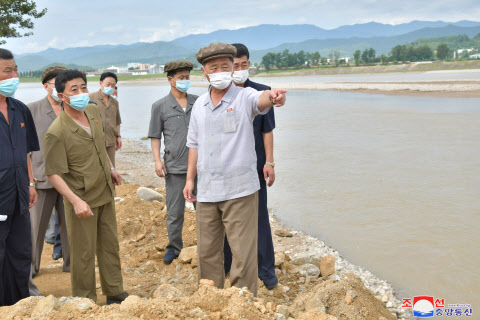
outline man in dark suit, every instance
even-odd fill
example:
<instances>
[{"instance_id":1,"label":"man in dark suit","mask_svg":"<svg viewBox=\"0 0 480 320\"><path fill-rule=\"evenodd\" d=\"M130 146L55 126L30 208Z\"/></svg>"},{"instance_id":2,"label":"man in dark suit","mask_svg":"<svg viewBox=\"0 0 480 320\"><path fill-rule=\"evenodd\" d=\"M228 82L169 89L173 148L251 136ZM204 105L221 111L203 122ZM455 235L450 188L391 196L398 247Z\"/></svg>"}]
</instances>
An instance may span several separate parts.
<instances>
[{"instance_id":1,"label":"man in dark suit","mask_svg":"<svg viewBox=\"0 0 480 320\"><path fill-rule=\"evenodd\" d=\"M11 52L5 49L0 48L0 307L14 304L20 300L30 296L29 289L29 282L32 256L31 245L31 233L29 209L35 205L37 197L29 152L40 150L34 122L31 113L25 104L16 99L12 98L19 85L18 68Z\"/></svg>"},{"instance_id":2,"label":"man in dark suit","mask_svg":"<svg viewBox=\"0 0 480 320\"><path fill-rule=\"evenodd\" d=\"M39 151L32 153L31 157L34 176L37 180L36 187L38 195L38 201L36 206L32 208L30 217L31 221L32 253L32 276L35 276L39 271L45 236L48 225L53 209L56 209L60 231L63 259L63 272L70 272L70 253L66 228L63 198L61 194L56 190L53 187L46 178L43 142L44 135L50 126L62 111L62 101L58 98L55 86L55 79L58 74L68 69L60 66L53 66L46 69L42 75L42 83L47 93L46 97L38 101L28 104L34 120L38 137L42 143Z\"/></svg>"}]
</instances>

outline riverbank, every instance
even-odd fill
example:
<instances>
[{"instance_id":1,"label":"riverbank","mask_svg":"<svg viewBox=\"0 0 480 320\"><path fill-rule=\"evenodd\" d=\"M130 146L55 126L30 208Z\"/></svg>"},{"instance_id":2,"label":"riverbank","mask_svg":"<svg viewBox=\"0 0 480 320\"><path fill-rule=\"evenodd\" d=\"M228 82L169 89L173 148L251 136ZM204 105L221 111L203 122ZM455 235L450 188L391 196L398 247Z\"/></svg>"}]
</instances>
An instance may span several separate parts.
<instances>
[{"instance_id":1,"label":"riverbank","mask_svg":"<svg viewBox=\"0 0 480 320\"><path fill-rule=\"evenodd\" d=\"M373 80L367 81L336 82L322 81L291 81L286 77L284 82L279 82L276 77L269 81L269 78L262 78L261 82L274 88L284 88L288 90L340 91L351 92L360 92L372 94L382 94L398 96L440 97L451 98L480 98L480 80L459 80L437 81L432 80L424 81L401 81L401 75L394 74L398 77L399 81L377 81ZM147 80L141 80L121 81L118 85L139 86L169 86L169 82L165 79ZM208 82L200 76L192 76L192 87L208 87ZM458 70L446 70L441 73L449 73L458 72ZM296 75L300 76L297 74L289 73L282 76ZM250 78L256 82L256 76ZM462 70L462 72L469 72L469 70ZM371 79L375 79L373 72ZM311 74L306 74L303 76L311 76ZM369 74L364 75L368 79Z\"/></svg>"},{"instance_id":2,"label":"riverbank","mask_svg":"<svg viewBox=\"0 0 480 320\"><path fill-rule=\"evenodd\" d=\"M165 197L164 180L155 176L151 153L145 145L138 141L125 140L123 148L118 152L117 167L126 182L117 188L116 206L120 252L125 289L133 296L119 306L104 306L105 298L101 293L100 282L97 273L98 306L87 299L61 298L71 293L69 275L61 272L62 261L52 261L51 256L51 247L47 246L42 257L42 266L35 281L40 290L47 298L33 297L22 300L16 306L0 308L4 319L24 318L41 319L82 319L90 317L97 319L241 319L380 319L410 318L409 314L402 308L391 285L363 268L352 264L337 251L320 240L282 226L272 213L271 220L276 259L276 271L280 284L276 289L268 291L259 280L258 298L253 298L247 290L235 288L219 290L206 283L197 287L195 211L185 208L184 247L181 257L166 267L162 261L167 242ZM136 193L140 185L154 187L163 197L163 201L151 202L140 199Z\"/></svg>"}]
</instances>

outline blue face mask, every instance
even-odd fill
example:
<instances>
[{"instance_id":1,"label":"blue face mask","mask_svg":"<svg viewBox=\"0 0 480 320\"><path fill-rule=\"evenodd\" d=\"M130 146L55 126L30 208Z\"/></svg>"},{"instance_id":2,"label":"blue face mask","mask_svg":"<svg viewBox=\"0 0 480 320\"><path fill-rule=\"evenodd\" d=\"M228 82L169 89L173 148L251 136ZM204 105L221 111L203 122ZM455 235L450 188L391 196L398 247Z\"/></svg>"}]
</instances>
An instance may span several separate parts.
<instances>
[{"instance_id":1,"label":"blue face mask","mask_svg":"<svg viewBox=\"0 0 480 320\"><path fill-rule=\"evenodd\" d=\"M19 85L19 78L10 78L12 79L8 79L0 81L0 95L2 95L6 97L13 97Z\"/></svg>"},{"instance_id":2,"label":"blue face mask","mask_svg":"<svg viewBox=\"0 0 480 320\"><path fill-rule=\"evenodd\" d=\"M70 106L75 109L79 111L83 111L86 108L90 101L89 94L87 93L83 93L73 96L69 97L70 99L70 104L66 103ZM64 95L67 97L69 96Z\"/></svg>"},{"instance_id":3,"label":"blue face mask","mask_svg":"<svg viewBox=\"0 0 480 320\"><path fill-rule=\"evenodd\" d=\"M184 92L185 92L190 88L191 84L190 80L179 80L177 81L175 86L179 91Z\"/></svg>"},{"instance_id":4,"label":"blue face mask","mask_svg":"<svg viewBox=\"0 0 480 320\"><path fill-rule=\"evenodd\" d=\"M61 102L61 100L58 96L58 94L55 87L54 89L53 87L52 92L52 94L49 93L49 94L55 101L60 102Z\"/></svg>"},{"instance_id":5,"label":"blue face mask","mask_svg":"<svg viewBox=\"0 0 480 320\"><path fill-rule=\"evenodd\" d=\"M111 97L118 101L118 96L115 96L111 95Z\"/></svg>"},{"instance_id":6,"label":"blue face mask","mask_svg":"<svg viewBox=\"0 0 480 320\"><path fill-rule=\"evenodd\" d=\"M110 87L104 87L103 91L102 91L104 94L109 96L110 95L114 93L115 89Z\"/></svg>"}]
</instances>

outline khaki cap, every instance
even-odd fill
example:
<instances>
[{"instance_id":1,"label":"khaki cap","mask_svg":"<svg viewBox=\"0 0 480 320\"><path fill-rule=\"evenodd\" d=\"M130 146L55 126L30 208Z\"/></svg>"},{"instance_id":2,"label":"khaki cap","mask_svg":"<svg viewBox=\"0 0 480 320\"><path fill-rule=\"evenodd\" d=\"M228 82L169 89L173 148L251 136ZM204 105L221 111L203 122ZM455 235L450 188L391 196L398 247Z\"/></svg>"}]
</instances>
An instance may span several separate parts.
<instances>
[{"instance_id":1,"label":"khaki cap","mask_svg":"<svg viewBox=\"0 0 480 320\"><path fill-rule=\"evenodd\" d=\"M201 64L205 62L214 58L221 57L229 57L234 58L238 50L233 46L229 44L225 43L217 43L212 43L207 46L202 48L197 52L196 57L197 61Z\"/></svg>"},{"instance_id":2,"label":"khaki cap","mask_svg":"<svg viewBox=\"0 0 480 320\"><path fill-rule=\"evenodd\" d=\"M52 66L45 69L41 77L42 83L43 84L44 84L53 78L55 78L59 73L69 70L65 67L61 66Z\"/></svg>"},{"instance_id":3,"label":"khaki cap","mask_svg":"<svg viewBox=\"0 0 480 320\"><path fill-rule=\"evenodd\" d=\"M166 64L164 68L164 72L168 72L178 70L191 70L193 69L193 65L191 62L187 61L174 61Z\"/></svg>"}]
</instances>

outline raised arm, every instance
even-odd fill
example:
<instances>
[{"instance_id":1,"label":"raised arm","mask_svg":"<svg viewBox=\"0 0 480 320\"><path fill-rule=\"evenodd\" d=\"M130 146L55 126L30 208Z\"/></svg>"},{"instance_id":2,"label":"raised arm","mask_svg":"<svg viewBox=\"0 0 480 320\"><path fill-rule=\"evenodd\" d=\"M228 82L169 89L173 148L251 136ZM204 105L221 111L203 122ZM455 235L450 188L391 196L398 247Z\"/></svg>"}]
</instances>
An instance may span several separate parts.
<instances>
[{"instance_id":1,"label":"raised arm","mask_svg":"<svg viewBox=\"0 0 480 320\"><path fill-rule=\"evenodd\" d=\"M287 91L284 89L276 89L272 90L265 90L260 97L257 104L258 104L258 108L260 112L261 112L267 108L269 108L273 106L278 107L280 107L284 105L286 101L286 95Z\"/></svg>"}]
</instances>

